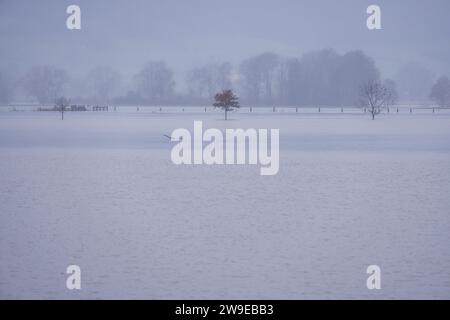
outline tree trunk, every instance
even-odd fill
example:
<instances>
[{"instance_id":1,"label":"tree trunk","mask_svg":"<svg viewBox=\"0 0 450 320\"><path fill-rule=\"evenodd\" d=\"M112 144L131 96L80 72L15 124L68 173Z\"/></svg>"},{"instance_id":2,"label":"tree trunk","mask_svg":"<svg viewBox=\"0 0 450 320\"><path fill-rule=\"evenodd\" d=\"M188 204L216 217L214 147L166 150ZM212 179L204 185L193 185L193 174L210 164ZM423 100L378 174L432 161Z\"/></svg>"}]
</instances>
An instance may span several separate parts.
<instances>
[{"instance_id":1,"label":"tree trunk","mask_svg":"<svg viewBox=\"0 0 450 320\"><path fill-rule=\"evenodd\" d=\"M227 112L229 111L225 110L225 120L227 120Z\"/></svg>"}]
</instances>

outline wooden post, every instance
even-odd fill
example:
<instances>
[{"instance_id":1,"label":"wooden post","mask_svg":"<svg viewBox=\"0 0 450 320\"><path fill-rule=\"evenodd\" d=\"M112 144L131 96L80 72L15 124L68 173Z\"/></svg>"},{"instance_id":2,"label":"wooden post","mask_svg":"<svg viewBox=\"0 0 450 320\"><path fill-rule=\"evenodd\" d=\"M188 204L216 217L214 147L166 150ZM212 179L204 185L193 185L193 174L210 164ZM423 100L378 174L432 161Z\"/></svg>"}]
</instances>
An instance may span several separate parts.
<instances>
[{"instance_id":1,"label":"wooden post","mask_svg":"<svg viewBox=\"0 0 450 320\"><path fill-rule=\"evenodd\" d=\"M296 107L296 113L298 113L298 107Z\"/></svg>"},{"instance_id":2,"label":"wooden post","mask_svg":"<svg viewBox=\"0 0 450 320\"><path fill-rule=\"evenodd\" d=\"M410 109L410 113L412 113L412 106Z\"/></svg>"}]
</instances>

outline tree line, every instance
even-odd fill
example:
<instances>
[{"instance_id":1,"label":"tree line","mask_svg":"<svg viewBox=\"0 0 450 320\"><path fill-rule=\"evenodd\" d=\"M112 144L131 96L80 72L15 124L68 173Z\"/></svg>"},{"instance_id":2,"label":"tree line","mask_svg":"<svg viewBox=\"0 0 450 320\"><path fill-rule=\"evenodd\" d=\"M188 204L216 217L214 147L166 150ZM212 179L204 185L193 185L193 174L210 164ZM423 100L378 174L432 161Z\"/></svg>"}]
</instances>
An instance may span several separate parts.
<instances>
[{"instance_id":1,"label":"tree line","mask_svg":"<svg viewBox=\"0 0 450 320\"><path fill-rule=\"evenodd\" d=\"M245 59L236 67L227 62L210 63L191 69L185 76L185 92L178 92L173 70L163 61L148 61L129 79L125 81L119 72L110 67L97 67L88 72L85 78L77 82L82 84L82 89L77 91L75 83L64 69L47 65L33 67L13 82L5 72L0 71L0 103L7 103L14 100L18 92L28 99L44 104L50 104L63 95L70 96L72 102L133 105L138 104L156 105L175 104L210 104L216 93L225 90L232 90L238 94L243 103L256 106L273 105L328 105L332 106L355 105L359 103L361 88L369 83L378 83L390 91L390 99L398 100L397 83L390 79L383 79L373 59L360 50L339 54L333 48L307 53L298 58L285 58L271 52L267 52ZM428 97L441 106L450 106L450 80L443 75L435 84Z\"/></svg>"}]
</instances>

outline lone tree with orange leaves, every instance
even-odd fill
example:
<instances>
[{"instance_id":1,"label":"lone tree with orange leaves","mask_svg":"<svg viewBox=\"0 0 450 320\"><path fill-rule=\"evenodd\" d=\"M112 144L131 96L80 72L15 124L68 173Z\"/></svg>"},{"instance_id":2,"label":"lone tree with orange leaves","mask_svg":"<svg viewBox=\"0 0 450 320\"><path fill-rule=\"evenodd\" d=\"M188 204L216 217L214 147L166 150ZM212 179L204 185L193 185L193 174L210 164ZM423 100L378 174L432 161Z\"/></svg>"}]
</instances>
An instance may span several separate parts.
<instances>
[{"instance_id":1,"label":"lone tree with orange leaves","mask_svg":"<svg viewBox=\"0 0 450 320\"><path fill-rule=\"evenodd\" d=\"M231 91L233 90L224 90L220 93L215 94L215 103L212 105L216 108L219 108L225 111L225 120L227 120L227 114L229 111L233 111L235 109L239 109L240 105L238 100L239 98Z\"/></svg>"}]
</instances>

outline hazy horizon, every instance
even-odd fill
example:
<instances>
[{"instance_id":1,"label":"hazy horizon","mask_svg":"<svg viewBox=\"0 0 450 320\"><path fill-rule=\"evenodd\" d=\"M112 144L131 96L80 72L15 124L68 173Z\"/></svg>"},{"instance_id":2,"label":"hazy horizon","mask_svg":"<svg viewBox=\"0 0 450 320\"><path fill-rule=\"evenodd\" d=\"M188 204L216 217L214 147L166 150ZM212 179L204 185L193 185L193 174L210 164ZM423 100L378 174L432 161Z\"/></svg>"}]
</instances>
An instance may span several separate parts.
<instances>
[{"instance_id":1,"label":"hazy horizon","mask_svg":"<svg viewBox=\"0 0 450 320\"><path fill-rule=\"evenodd\" d=\"M442 75L450 75L450 46L446 34L450 28L450 23L446 15L450 5L448 1L436 0L431 6L422 1L376 1L382 10L382 30L368 30L366 26L367 8L373 1L346 0L337 2L328 0L316 1L307 0L297 1L249 0L244 2L233 0L227 2L199 0L185 2L155 0L151 1L136 0L131 2L122 0L72 1L44 0L40 2L0 0L0 20L1 48L0 70L18 79L33 66L50 65L65 69L71 77L72 89L82 83L91 69L101 66L107 66L119 72L125 81L121 82L121 95L130 90L130 81L148 61L165 61L174 73L175 91L186 94L186 77L190 69L211 63L230 62L236 70L244 59L266 52L273 52L284 58L294 57L299 58L309 52L331 48L342 54L355 50L361 50L374 60L384 79L401 77L403 67L413 65L419 69L418 74L426 74L427 80L417 79L415 84L410 84L410 91L422 84L426 89L419 96L427 95L432 81ZM81 6L82 25L81 30L67 30L66 25L66 7L72 4ZM402 78L417 78L408 74Z\"/></svg>"}]
</instances>

